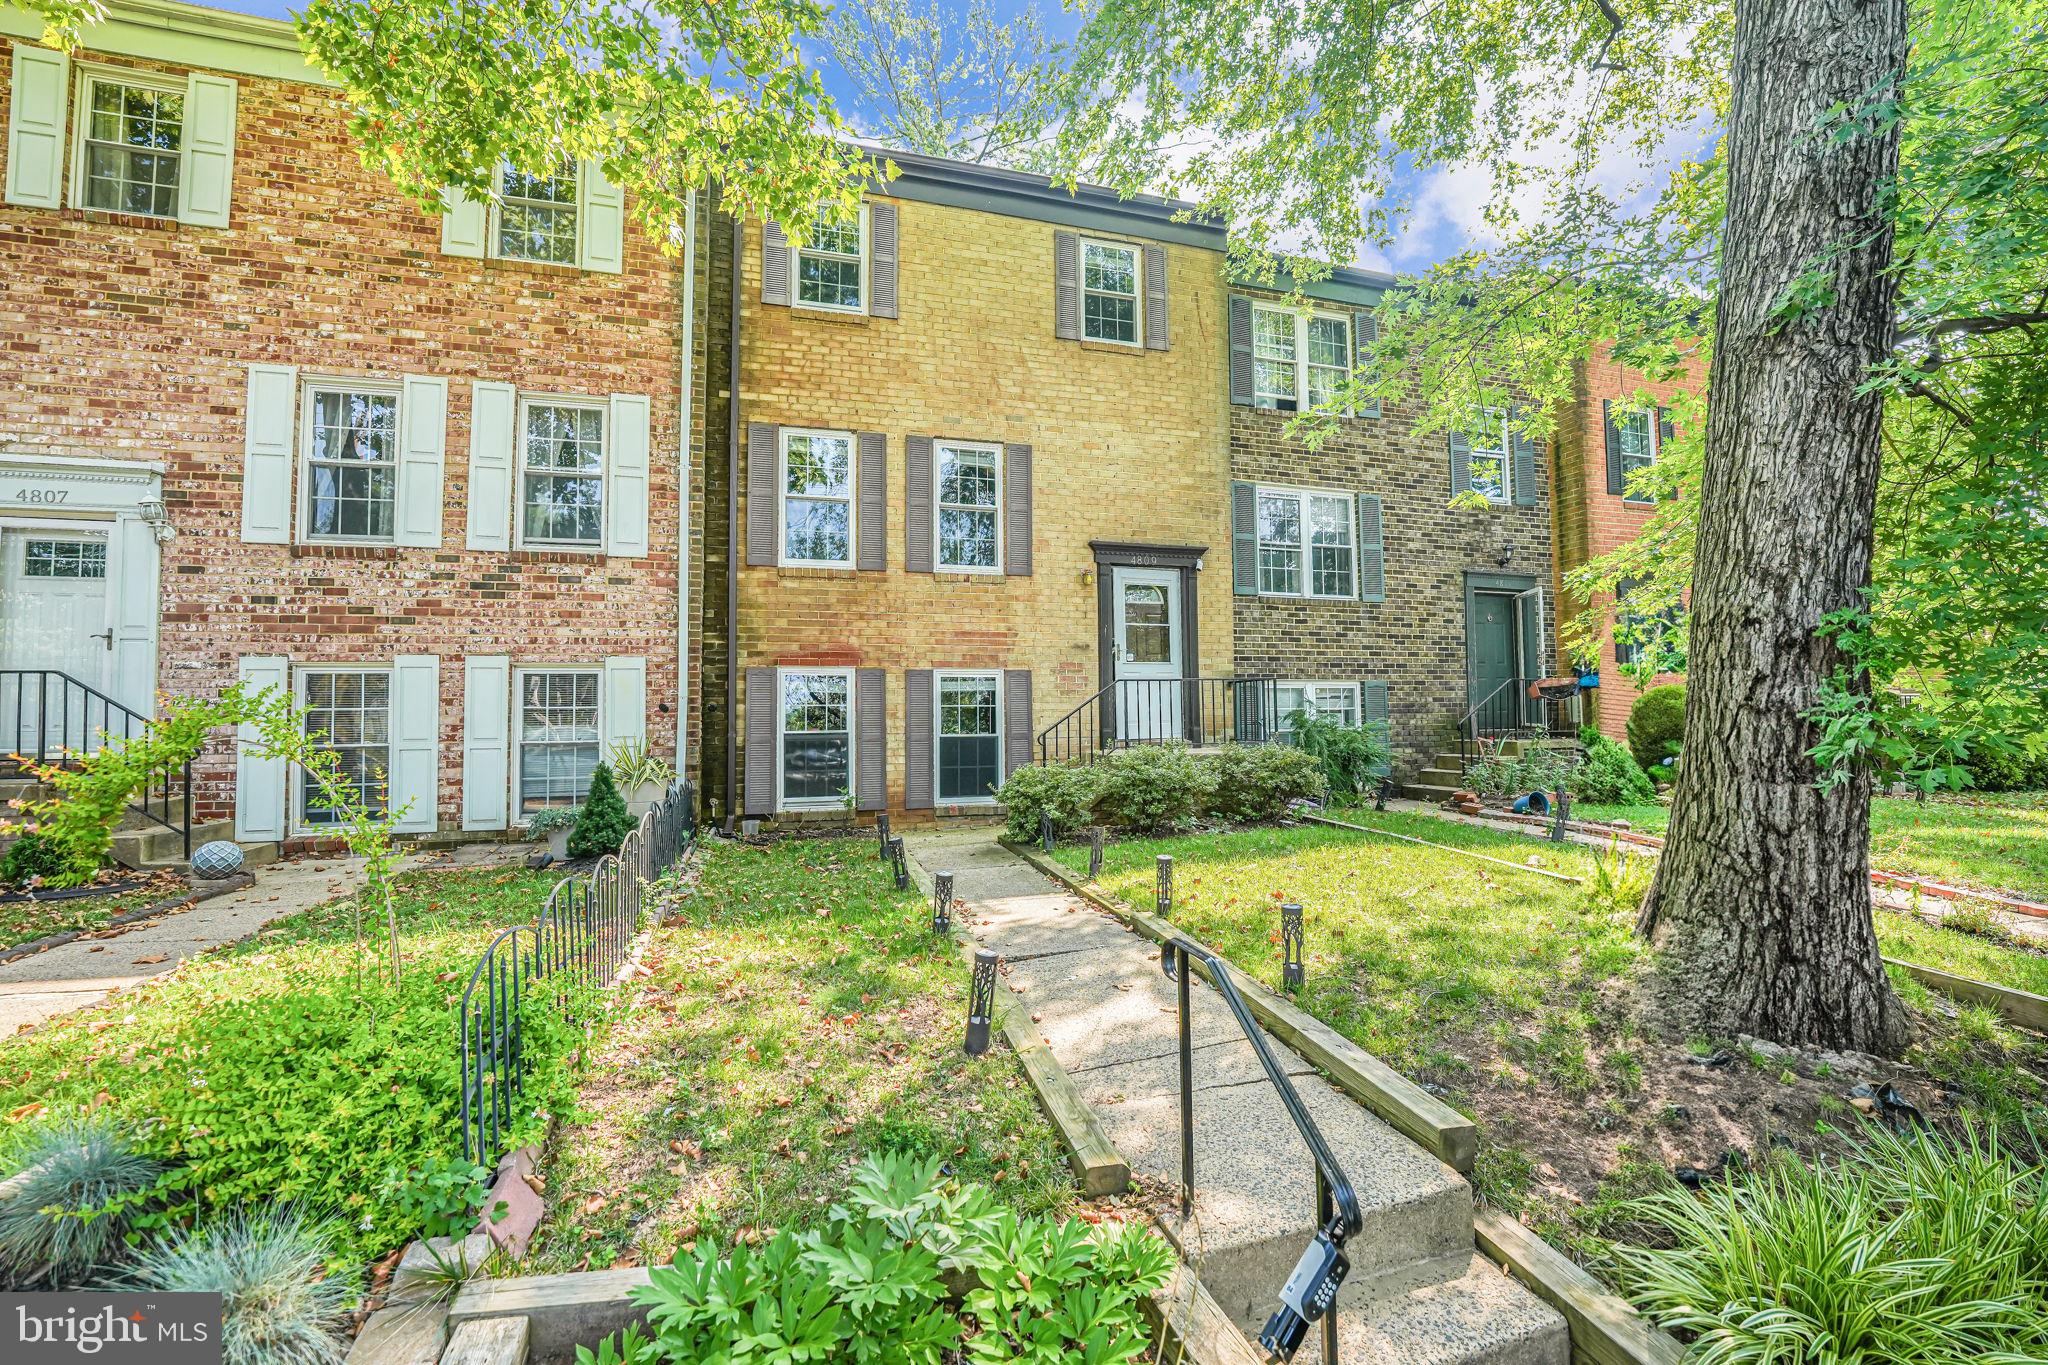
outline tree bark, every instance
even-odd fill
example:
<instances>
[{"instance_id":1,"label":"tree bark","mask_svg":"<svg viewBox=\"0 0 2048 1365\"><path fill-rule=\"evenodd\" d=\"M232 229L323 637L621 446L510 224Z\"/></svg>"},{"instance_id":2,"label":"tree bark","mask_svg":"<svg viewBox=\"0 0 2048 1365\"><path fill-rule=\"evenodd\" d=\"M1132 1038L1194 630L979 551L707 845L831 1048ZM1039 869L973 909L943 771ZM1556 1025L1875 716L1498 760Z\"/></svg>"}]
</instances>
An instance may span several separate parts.
<instances>
[{"instance_id":1,"label":"tree bark","mask_svg":"<svg viewBox=\"0 0 2048 1365\"><path fill-rule=\"evenodd\" d=\"M1897 128L1838 139L1821 131L1833 107L1857 108L1896 83L1907 53L1907 0L1743 0L1734 33L1726 224L1691 609L1685 742L1667 843L1643 918L1661 950L1657 990L1675 1025L1719 1037L1744 1032L1785 1042L1891 1052L1905 1042L1905 1014L1884 973L1875 934L1869 872L1870 779L1862 776L1822 794L1809 752L1819 735L1808 718L1820 686L1846 659L1815 627L1827 613L1856 605L1870 578L1882 399L1856 392L1894 345L1892 230L1880 197L1898 162ZM1832 295L1788 318L1778 311L1788 285L1816 269Z\"/></svg>"}]
</instances>

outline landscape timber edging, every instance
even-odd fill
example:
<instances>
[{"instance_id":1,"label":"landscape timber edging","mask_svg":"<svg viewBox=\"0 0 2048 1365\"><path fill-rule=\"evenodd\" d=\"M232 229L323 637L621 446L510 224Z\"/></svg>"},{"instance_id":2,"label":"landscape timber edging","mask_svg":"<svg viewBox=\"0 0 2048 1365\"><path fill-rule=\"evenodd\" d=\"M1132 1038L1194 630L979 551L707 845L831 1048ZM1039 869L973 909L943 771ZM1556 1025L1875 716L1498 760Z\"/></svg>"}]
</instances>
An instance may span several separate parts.
<instances>
[{"instance_id":1,"label":"landscape timber edging","mask_svg":"<svg viewBox=\"0 0 2048 1365\"><path fill-rule=\"evenodd\" d=\"M1232 978L1255 1017L1281 1040L1326 1073L1333 1082L1371 1112L1469 1179L1477 1156L1477 1128L1473 1122L1341 1034L1232 966ZM1080 897L1156 941L1182 936L1206 951L1212 951L1175 926L1095 890L1035 850L1006 840L1004 845ZM1192 965L1206 977L1208 968L1198 960Z\"/></svg>"},{"instance_id":2,"label":"landscape timber edging","mask_svg":"<svg viewBox=\"0 0 2048 1365\"><path fill-rule=\"evenodd\" d=\"M1481 1209L1475 1213L1475 1236L1481 1251L1566 1317L1575 1365L1678 1365L1687 1352L1684 1346L1601 1285L1595 1278L1531 1230L1497 1209Z\"/></svg>"},{"instance_id":3,"label":"landscape timber edging","mask_svg":"<svg viewBox=\"0 0 2048 1365\"><path fill-rule=\"evenodd\" d=\"M1948 973L1929 967L1885 956L1883 960L1888 966L1897 967L1922 984L1957 999L1994 1008L2013 1023L2035 1033L2048 1034L2048 997Z\"/></svg>"}]
</instances>

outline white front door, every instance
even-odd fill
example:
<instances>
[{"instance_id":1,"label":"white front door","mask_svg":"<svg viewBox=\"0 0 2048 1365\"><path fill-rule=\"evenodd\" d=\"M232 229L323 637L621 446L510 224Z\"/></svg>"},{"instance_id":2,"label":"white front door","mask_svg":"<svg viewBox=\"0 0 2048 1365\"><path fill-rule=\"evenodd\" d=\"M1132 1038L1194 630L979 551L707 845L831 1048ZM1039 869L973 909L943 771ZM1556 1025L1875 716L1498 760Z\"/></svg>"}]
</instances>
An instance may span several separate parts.
<instances>
[{"instance_id":1,"label":"white front door","mask_svg":"<svg viewBox=\"0 0 2048 1365\"><path fill-rule=\"evenodd\" d=\"M1182 715L1182 635L1178 570L1128 567L1112 568L1111 603L1114 616L1114 673L1117 702L1117 735L1126 742L1152 742L1185 737Z\"/></svg>"},{"instance_id":2,"label":"white front door","mask_svg":"<svg viewBox=\"0 0 2048 1365\"><path fill-rule=\"evenodd\" d=\"M98 531L53 528L9 530L0 534L0 671L0 713L0 738L15 752L48 756L60 748L92 748L100 730L110 724L103 705L53 675L60 673L103 694L113 650L108 607L108 537Z\"/></svg>"}]
</instances>

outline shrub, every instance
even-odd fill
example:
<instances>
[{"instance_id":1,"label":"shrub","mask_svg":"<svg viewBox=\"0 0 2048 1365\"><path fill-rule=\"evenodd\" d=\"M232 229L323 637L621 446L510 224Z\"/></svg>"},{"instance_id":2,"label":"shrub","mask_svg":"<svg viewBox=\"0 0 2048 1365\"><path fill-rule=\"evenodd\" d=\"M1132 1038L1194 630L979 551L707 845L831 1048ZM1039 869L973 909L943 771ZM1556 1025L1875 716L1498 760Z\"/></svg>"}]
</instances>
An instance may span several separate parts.
<instances>
[{"instance_id":1,"label":"shrub","mask_svg":"<svg viewBox=\"0 0 2048 1365\"><path fill-rule=\"evenodd\" d=\"M386 1177L380 1191L426 1238L467 1235L475 1226L488 1192L490 1170L464 1158L435 1155L409 1170L395 1167Z\"/></svg>"},{"instance_id":2,"label":"shrub","mask_svg":"<svg viewBox=\"0 0 2048 1365\"><path fill-rule=\"evenodd\" d=\"M544 806L527 817L525 831L529 837L540 838L559 830L573 830L581 813L582 806Z\"/></svg>"},{"instance_id":3,"label":"shrub","mask_svg":"<svg viewBox=\"0 0 2048 1365\"><path fill-rule=\"evenodd\" d=\"M1963 765L1969 774L1973 788L1982 792L1999 793L2048 789L2048 751L2035 756L2016 744L2007 749L1981 744L1972 747ZM0 865L0 880L5 880L5 867Z\"/></svg>"},{"instance_id":4,"label":"shrub","mask_svg":"<svg viewBox=\"0 0 2048 1365\"><path fill-rule=\"evenodd\" d=\"M1209 812L1227 821L1246 823L1272 821L1285 813L1293 800L1321 800L1329 790L1321 761L1316 755L1285 745L1264 744L1256 745L1230 745L1200 760L1213 769L1217 780Z\"/></svg>"},{"instance_id":5,"label":"shrub","mask_svg":"<svg viewBox=\"0 0 2048 1365\"><path fill-rule=\"evenodd\" d=\"M1090 823L1100 786L1096 769L1086 764L1053 764L1020 766L997 791L997 799L1006 812L1005 834L1018 842L1031 842L1039 838L1041 813L1051 813L1055 834L1068 834Z\"/></svg>"},{"instance_id":6,"label":"shrub","mask_svg":"<svg viewBox=\"0 0 2048 1365\"><path fill-rule=\"evenodd\" d=\"M1519 755L1491 754L1471 766L1466 775L1467 785L1482 795L1490 797L1510 797L1535 791L1554 792L1561 784L1570 789L1577 760L1563 750L1547 746L1526 748Z\"/></svg>"},{"instance_id":7,"label":"shrub","mask_svg":"<svg viewBox=\"0 0 2048 1365\"><path fill-rule=\"evenodd\" d=\"M1636 1302L1661 1323L1696 1335L1693 1359L1712 1365L1805 1361L1842 1365L1910 1360L1925 1365L2040 1358L2047 1347L2048 1179L2040 1168L2025 1170L2001 1149L1996 1132L1919 1130L1901 1135L1871 1128L1866 1143L1843 1158L1807 1165L1790 1156L1694 1194L1674 1189L1633 1202L1628 1211L1671 1240L1669 1249L1615 1247L1621 1281Z\"/></svg>"},{"instance_id":8,"label":"shrub","mask_svg":"<svg viewBox=\"0 0 2048 1365\"><path fill-rule=\"evenodd\" d=\"M1148 832L1180 830L1190 826L1197 815L1209 809L1219 781L1213 765L1193 753L1184 743L1137 746L1108 754L1095 765L1099 787L1095 808L1106 822Z\"/></svg>"},{"instance_id":9,"label":"shrub","mask_svg":"<svg viewBox=\"0 0 2048 1365\"><path fill-rule=\"evenodd\" d=\"M1569 788L1576 799L1602 804L1649 804L1655 801L1655 789L1650 779L1626 748L1597 734L1588 744L1585 759L1568 777Z\"/></svg>"},{"instance_id":10,"label":"shrub","mask_svg":"<svg viewBox=\"0 0 2048 1365\"><path fill-rule=\"evenodd\" d=\"M224 1365L339 1365L346 1353L345 1327L356 1289L350 1280L326 1272L336 1252L328 1231L292 1205L242 1209L222 1214L190 1230L176 1230L139 1255L135 1277L142 1287L162 1292L213 1292L223 1295L222 1358Z\"/></svg>"},{"instance_id":11,"label":"shrub","mask_svg":"<svg viewBox=\"0 0 2048 1365\"><path fill-rule=\"evenodd\" d=\"M1654 768L1664 760L1678 755L1683 741L1685 690L1684 684L1668 684L1648 689L1639 696L1632 707L1626 727L1630 749L1639 765L1646 769Z\"/></svg>"},{"instance_id":12,"label":"shrub","mask_svg":"<svg viewBox=\"0 0 2048 1365\"><path fill-rule=\"evenodd\" d=\"M1293 717L1294 745L1318 760L1329 792L1339 796L1356 796L1375 791L1392 758L1383 726L1347 727L1333 721L1318 719L1303 711Z\"/></svg>"},{"instance_id":13,"label":"shrub","mask_svg":"<svg viewBox=\"0 0 2048 1365\"><path fill-rule=\"evenodd\" d=\"M594 770L586 799L579 812L567 846L569 856L576 859L593 858L616 853L636 824L618 791L611 770L605 762L599 762Z\"/></svg>"},{"instance_id":14,"label":"shrub","mask_svg":"<svg viewBox=\"0 0 2048 1365\"><path fill-rule=\"evenodd\" d=\"M40 1281L45 1289L74 1285L111 1259L134 1208L158 1182L162 1168L156 1160L135 1150L125 1124L104 1111L45 1118L25 1126L9 1141L0 1169L8 1177L0 1185L0 1280L17 1287Z\"/></svg>"},{"instance_id":15,"label":"shrub","mask_svg":"<svg viewBox=\"0 0 2048 1365\"><path fill-rule=\"evenodd\" d=\"M23 886L31 882L47 882L53 879L61 879L67 867L67 860L62 849L54 839L40 831L29 830L22 833L0 858L0 884Z\"/></svg>"}]
</instances>

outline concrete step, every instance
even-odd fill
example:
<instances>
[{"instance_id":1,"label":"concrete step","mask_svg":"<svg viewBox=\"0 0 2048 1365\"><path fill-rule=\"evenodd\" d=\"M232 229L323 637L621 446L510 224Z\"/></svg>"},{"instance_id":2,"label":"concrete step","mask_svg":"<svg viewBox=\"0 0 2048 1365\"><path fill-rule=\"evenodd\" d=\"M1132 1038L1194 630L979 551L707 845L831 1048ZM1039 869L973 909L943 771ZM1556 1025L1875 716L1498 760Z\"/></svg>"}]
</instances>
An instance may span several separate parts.
<instances>
[{"instance_id":1,"label":"concrete step","mask_svg":"<svg viewBox=\"0 0 2048 1365\"><path fill-rule=\"evenodd\" d=\"M1364 1302L1352 1302L1340 1293L1338 1328L1339 1361L1380 1365L1568 1365L1572 1352L1566 1319L1485 1257L1475 1253L1380 1281ZM1319 1324L1295 1358L1296 1362L1321 1362L1321 1338Z\"/></svg>"},{"instance_id":2,"label":"concrete step","mask_svg":"<svg viewBox=\"0 0 2048 1365\"><path fill-rule=\"evenodd\" d=\"M1440 785L1415 783L1406 785L1403 789L1403 794L1414 800L1440 803L1451 798L1459 788Z\"/></svg>"},{"instance_id":3,"label":"concrete step","mask_svg":"<svg viewBox=\"0 0 2048 1365\"><path fill-rule=\"evenodd\" d=\"M184 841L179 832L155 825L119 830L115 833L110 853L116 863L139 870L186 867ZM234 839L234 821L230 818L197 824L192 829L191 846L194 850L213 840ZM242 842L243 866L249 868L266 865L277 860L278 846L273 842Z\"/></svg>"},{"instance_id":4,"label":"concrete step","mask_svg":"<svg viewBox=\"0 0 2048 1365\"><path fill-rule=\"evenodd\" d=\"M1416 774L1419 784L1455 788L1463 783L1465 775L1461 768L1454 766L1445 766L1440 762L1420 770Z\"/></svg>"}]
</instances>

